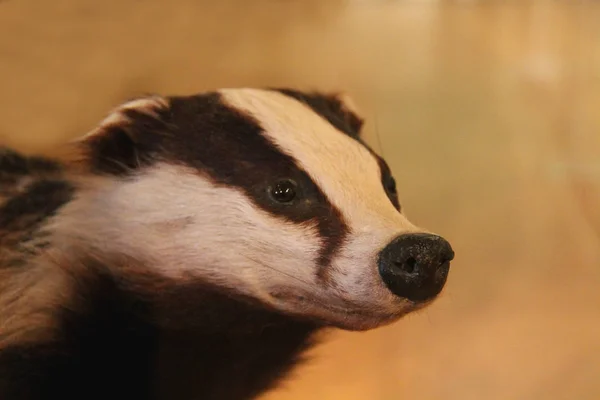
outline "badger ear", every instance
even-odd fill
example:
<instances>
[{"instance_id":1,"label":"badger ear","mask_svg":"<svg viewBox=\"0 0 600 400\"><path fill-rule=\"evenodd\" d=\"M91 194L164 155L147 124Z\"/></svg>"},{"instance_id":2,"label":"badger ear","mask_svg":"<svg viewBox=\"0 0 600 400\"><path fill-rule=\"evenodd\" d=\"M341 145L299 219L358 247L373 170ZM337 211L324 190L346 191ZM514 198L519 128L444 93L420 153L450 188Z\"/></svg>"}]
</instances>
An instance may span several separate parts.
<instances>
[{"instance_id":1,"label":"badger ear","mask_svg":"<svg viewBox=\"0 0 600 400\"><path fill-rule=\"evenodd\" d=\"M273 90L293 98L303 103L325 119L338 129L352 137L356 138L360 137L363 124L363 120L350 96L343 92L304 91L290 88L270 88Z\"/></svg>"},{"instance_id":2,"label":"badger ear","mask_svg":"<svg viewBox=\"0 0 600 400\"><path fill-rule=\"evenodd\" d=\"M332 100L339 105L339 110L345 121L352 130L356 132L356 136L360 136L364 122L364 120L361 116L359 109L351 96L346 92L335 92L329 95Z\"/></svg>"},{"instance_id":3,"label":"badger ear","mask_svg":"<svg viewBox=\"0 0 600 400\"><path fill-rule=\"evenodd\" d=\"M92 172L100 174L121 175L126 175L151 162L163 136L167 133L169 104L167 99L159 96L150 96L132 100L122 104L116 108L95 128L75 141L78 148L79 162Z\"/></svg>"}]
</instances>

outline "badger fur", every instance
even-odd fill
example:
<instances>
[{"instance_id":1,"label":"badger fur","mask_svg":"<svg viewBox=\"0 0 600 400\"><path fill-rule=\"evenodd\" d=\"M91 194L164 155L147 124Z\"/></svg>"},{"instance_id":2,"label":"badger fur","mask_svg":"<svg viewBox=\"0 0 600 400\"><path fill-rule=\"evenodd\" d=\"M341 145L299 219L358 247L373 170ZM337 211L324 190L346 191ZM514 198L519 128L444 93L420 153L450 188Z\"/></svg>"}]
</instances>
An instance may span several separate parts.
<instances>
[{"instance_id":1,"label":"badger fur","mask_svg":"<svg viewBox=\"0 0 600 400\"><path fill-rule=\"evenodd\" d=\"M364 331L392 323L405 314L429 304L443 289L453 253L447 241L412 224L402 215L394 181L386 162L366 145L360 135L363 120L346 96L284 89L226 89L197 95L164 97L152 96L132 100L115 109L94 130L75 141L71 159L57 161L0 149L0 400L80 399L233 400L254 398L277 384L300 359L324 327Z\"/></svg>"}]
</instances>

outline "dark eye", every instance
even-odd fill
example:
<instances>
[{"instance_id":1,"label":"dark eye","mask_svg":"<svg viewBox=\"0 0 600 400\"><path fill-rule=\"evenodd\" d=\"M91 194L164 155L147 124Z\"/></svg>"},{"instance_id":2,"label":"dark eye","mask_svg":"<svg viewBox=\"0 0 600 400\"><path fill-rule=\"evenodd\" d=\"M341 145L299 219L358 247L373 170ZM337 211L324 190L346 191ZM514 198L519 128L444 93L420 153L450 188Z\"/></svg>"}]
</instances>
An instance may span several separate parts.
<instances>
[{"instance_id":1,"label":"dark eye","mask_svg":"<svg viewBox=\"0 0 600 400\"><path fill-rule=\"evenodd\" d=\"M280 203L290 203L296 198L297 194L297 186L295 182L291 180L284 180L275 184L270 190L271 197L276 201Z\"/></svg>"},{"instance_id":2,"label":"dark eye","mask_svg":"<svg viewBox=\"0 0 600 400\"><path fill-rule=\"evenodd\" d=\"M397 193L396 182L394 178L392 177L391 176L388 180L386 187L386 188L390 194L395 194Z\"/></svg>"}]
</instances>

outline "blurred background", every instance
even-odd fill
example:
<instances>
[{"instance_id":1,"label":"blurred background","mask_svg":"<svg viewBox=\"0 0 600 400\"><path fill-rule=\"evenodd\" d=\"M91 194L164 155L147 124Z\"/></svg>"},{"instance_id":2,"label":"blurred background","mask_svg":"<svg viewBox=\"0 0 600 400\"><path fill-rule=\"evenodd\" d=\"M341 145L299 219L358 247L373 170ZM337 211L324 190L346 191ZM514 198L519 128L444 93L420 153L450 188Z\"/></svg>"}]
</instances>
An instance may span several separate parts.
<instances>
[{"instance_id":1,"label":"blurred background","mask_svg":"<svg viewBox=\"0 0 600 400\"><path fill-rule=\"evenodd\" d=\"M379 0L261 1L5 0L0 2L0 142L27 152L50 152L55 145L88 131L119 101L143 93L184 94L225 86L290 86L307 89L343 89L355 98L367 118L367 139L387 158L396 174L403 204L410 219L449 238L458 254L444 296L433 306L390 327L366 333L336 333L313 352L314 361L297 371L295 378L265 399L382 400L600 399L600 3L593 1L422 1Z\"/></svg>"}]
</instances>

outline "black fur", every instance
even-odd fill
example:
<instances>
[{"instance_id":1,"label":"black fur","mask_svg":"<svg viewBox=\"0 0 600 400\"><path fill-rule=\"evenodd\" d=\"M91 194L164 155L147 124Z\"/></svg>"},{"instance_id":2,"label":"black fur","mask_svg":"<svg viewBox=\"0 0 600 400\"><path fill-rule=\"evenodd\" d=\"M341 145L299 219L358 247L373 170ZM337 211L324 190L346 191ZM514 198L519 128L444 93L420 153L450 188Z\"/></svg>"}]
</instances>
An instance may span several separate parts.
<instances>
[{"instance_id":1,"label":"black fur","mask_svg":"<svg viewBox=\"0 0 600 400\"><path fill-rule=\"evenodd\" d=\"M10 149L4 147L0 147L0 176L5 179L11 177L30 175L41 172L58 172L63 170L61 164L53 160L37 156L25 156Z\"/></svg>"},{"instance_id":2,"label":"black fur","mask_svg":"<svg viewBox=\"0 0 600 400\"><path fill-rule=\"evenodd\" d=\"M399 197L397 192L395 180L390 169L388 165L383 158L373 153L378 162L380 168L382 185L383 185L390 200L394 206L398 211L402 211L400 202L399 201Z\"/></svg>"},{"instance_id":3,"label":"black fur","mask_svg":"<svg viewBox=\"0 0 600 400\"><path fill-rule=\"evenodd\" d=\"M7 149L0 149L0 268L23 265L28 259L48 244L44 232L40 230L40 226L51 217L67 202L73 197L75 187L62 176L63 168L59 163L40 157L24 156Z\"/></svg>"},{"instance_id":4,"label":"black fur","mask_svg":"<svg viewBox=\"0 0 600 400\"><path fill-rule=\"evenodd\" d=\"M31 180L40 177L45 177L54 176L62 172L62 168L60 164L46 158L34 156L25 156L14 151L0 146L0 201L4 197L8 198L15 195L24 188L24 179Z\"/></svg>"},{"instance_id":5,"label":"black fur","mask_svg":"<svg viewBox=\"0 0 600 400\"><path fill-rule=\"evenodd\" d=\"M30 232L35 230L40 222L54 215L59 208L72 198L74 190L73 185L64 180L43 179L33 182L20 194L7 200L0 208L0 221L1 231L19 232Z\"/></svg>"},{"instance_id":6,"label":"black fur","mask_svg":"<svg viewBox=\"0 0 600 400\"><path fill-rule=\"evenodd\" d=\"M143 400L231 400L250 399L272 386L300 360L298 356L312 344L312 336L318 327L311 323L299 321L269 311L242 299L235 299L197 282L190 282L187 287L147 276L134 279L137 286L133 287L108 272L113 269L90 260L84 260L89 275L73 277L78 297L76 307L58 309L56 317L61 321L61 336L50 342L27 346L14 346L0 350L0 397L4 400L80 400L130 399ZM188 311L195 324L184 328L160 326L163 318Z\"/></svg>"}]
</instances>

